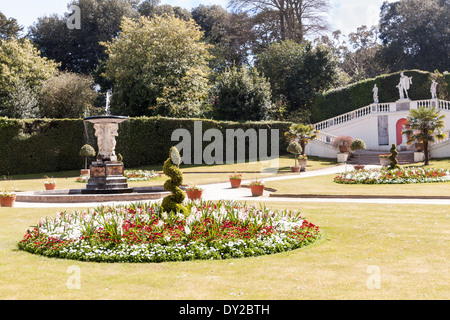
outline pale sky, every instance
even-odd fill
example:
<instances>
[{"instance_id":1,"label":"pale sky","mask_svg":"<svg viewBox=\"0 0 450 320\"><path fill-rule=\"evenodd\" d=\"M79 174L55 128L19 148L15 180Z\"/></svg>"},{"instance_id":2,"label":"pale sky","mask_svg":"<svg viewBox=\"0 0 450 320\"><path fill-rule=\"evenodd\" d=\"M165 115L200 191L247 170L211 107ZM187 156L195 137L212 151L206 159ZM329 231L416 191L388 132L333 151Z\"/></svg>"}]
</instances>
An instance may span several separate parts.
<instances>
[{"instance_id":1,"label":"pale sky","mask_svg":"<svg viewBox=\"0 0 450 320\"><path fill-rule=\"evenodd\" d=\"M372 26L377 23L379 16L379 10L384 0L329 0L331 5L331 9L329 13L329 21L333 30L340 29L344 35L356 31L356 28L362 25ZM37 21L38 17L55 13L62 15L67 9L67 4L70 0L0 0L0 10L5 16L17 19L19 23L25 27L28 27ZM190 9L201 4L207 5L218 4L225 8L229 0L162 0L162 3ZM393 0L388 1L393 3Z\"/></svg>"}]
</instances>

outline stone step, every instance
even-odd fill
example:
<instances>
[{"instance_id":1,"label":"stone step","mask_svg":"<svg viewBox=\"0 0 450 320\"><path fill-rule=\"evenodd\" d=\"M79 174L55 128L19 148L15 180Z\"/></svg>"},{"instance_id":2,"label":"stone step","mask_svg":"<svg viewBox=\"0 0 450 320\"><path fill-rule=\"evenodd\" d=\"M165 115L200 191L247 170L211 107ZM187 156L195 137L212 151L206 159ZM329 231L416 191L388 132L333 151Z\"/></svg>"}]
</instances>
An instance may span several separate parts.
<instances>
[{"instance_id":1,"label":"stone step","mask_svg":"<svg viewBox=\"0 0 450 320\"><path fill-rule=\"evenodd\" d=\"M361 164L368 165L372 164L373 165L380 165L379 155L388 153L390 152L365 152L361 152L359 162ZM398 163L401 165L407 164L414 163L414 152L399 152L397 159ZM358 152L354 152L348 159L347 163L352 164L358 164Z\"/></svg>"}]
</instances>

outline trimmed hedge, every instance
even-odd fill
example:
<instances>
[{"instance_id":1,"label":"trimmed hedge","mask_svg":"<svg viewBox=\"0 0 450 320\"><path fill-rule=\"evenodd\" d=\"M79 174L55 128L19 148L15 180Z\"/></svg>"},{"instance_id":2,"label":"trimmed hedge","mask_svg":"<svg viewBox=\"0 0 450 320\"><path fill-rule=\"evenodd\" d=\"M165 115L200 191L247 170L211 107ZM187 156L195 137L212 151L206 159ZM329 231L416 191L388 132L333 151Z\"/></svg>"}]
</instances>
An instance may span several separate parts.
<instances>
[{"instance_id":1,"label":"trimmed hedge","mask_svg":"<svg viewBox=\"0 0 450 320\"><path fill-rule=\"evenodd\" d=\"M82 145L89 144L98 150L92 123L86 123L81 119L16 119L0 118L0 175L30 174L80 169L84 167L84 159L78 155ZM127 168L139 167L147 165L163 164L171 147L180 143L171 141L172 132L179 128L187 129L191 134L191 140L194 136L194 122L201 119L177 119L158 117L137 117L119 125L119 135L117 139L116 154L122 154L124 163ZM241 129L245 131L250 128L259 129L279 129L279 154L286 154L287 143L283 135L292 123L288 122L247 122L243 123L208 120L202 120L202 132L212 128L217 128L222 132L225 146L226 129ZM268 137L268 151L270 156L270 131ZM203 147L209 145L211 141L204 141ZM248 152L248 141L246 141L246 149Z\"/></svg>"},{"instance_id":2,"label":"trimmed hedge","mask_svg":"<svg viewBox=\"0 0 450 320\"><path fill-rule=\"evenodd\" d=\"M396 72L357 82L342 88L335 89L324 93L318 96L312 106L311 122L315 123L370 105L373 101L373 95L372 90L375 83L379 89L379 99L380 103L387 102L396 102L399 98L399 94L397 86L400 78L400 72ZM417 70L410 70L404 71L405 75L413 78L411 87L408 93L410 98L413 100L431 99L430 89L433 73ZM450 91L450 76L447 72L439 79L438 96L442 99L449 99L448 94Z\"/></svg>"}]
</instances>

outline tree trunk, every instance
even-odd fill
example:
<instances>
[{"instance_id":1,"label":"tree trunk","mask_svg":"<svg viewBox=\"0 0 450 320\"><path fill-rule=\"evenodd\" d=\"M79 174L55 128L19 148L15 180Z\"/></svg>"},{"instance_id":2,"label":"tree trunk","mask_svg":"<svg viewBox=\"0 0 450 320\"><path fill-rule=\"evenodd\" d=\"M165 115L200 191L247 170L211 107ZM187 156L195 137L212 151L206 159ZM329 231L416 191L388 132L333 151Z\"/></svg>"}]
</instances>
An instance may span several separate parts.
<instances>
[{"instance_id":1,"label":"tree trunk","mask_svg":"<svg viewBox=\"0 0 450 320\"><path fill-rule=\"evenodd\" d=\"M305 155L306 141L301 139L300 140L300 145L302 149L301 155Z\"/></svg>"},{"instance_id":2,"label":"tree trunk","mask_svg":"<svg viewBox=\"0 0 450 320\"><path fill-rule=\"evenodd\" d=\"M424 165L429 165L429 159L428 144L429 146L428 141L424 141L424 152L425 160Z\"/></svg>"}]
</instances>

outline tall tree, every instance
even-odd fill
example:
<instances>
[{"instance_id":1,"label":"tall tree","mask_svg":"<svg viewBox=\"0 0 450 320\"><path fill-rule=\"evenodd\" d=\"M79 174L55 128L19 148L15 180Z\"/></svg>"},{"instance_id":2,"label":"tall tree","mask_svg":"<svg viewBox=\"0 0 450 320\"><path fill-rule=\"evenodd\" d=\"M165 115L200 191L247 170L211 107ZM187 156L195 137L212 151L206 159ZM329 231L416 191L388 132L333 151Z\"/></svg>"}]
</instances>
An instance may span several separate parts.
<instances>
[{"instance_id":1,"label":"tall tree","mask_svg":"<svg viewBox=\"0 0 450 320\"><path fill-rule=\"evenodd\" d=\"M136 1L122 0L72 0L68 6L75 5L80 8L81 25L81 29L69 29L67 26L67 19L71 16L72 12L66 12L64 16L52 15L42 17L29 29L29 37L33 42L37 44L43 55L61 63L61 69L79 73L91 73L98 65L99 61L103 60L106 56L104 47L99 44L103 41L108 41L116 37L120 29L120 24L123 17L139 17L136 8Z\"/></svg>"},{"instance_id":2,"label":"tall tree","mask_svg":"<svg viewBox=\"0 0 450 320\"><path fill-rule=\"evenodd\" d=\"M5 116L21 118L36 115L32 109L35 109L38 90L43 81L52 77L57 73L57 64L53 61L41 57L40 53L29 40L25 39L18 40L12 37L10 40L0 40L0 115ZM24 109L25 105L30 107Z\"/></svg>"},{"instance_id":3,"label":"tall tree","mask_svg":"<svg viewBox=\"0 0 450 320\"><path fill-rule=\"evenodd\" d=\"M11 38L13 37L18 38L20 33L23 29L23 27L19 25L16 19L12 18L7 18L4 14L0 12L0 39L6 40Z\"/></svg>"},{"instance_id":4,"label":"tall tree","mask_svg":"<svg viewBox=\"0 0 450 320\"><path fill-rule=\"evenodd\" d=\"M259 32L274 40L293 40L299 43L303 42L307 35L327 30L328 26L325 15L329 8L328 0L230 0L229 4L233 9L247 11L258 17L258 21L260 25L266 25L266 27L260 28L266 32Z\"/></svg>"},{"instance_id":5,"label":"tall tree","mask_svg":"<svg viewBox=\"0 0 450 320\"><path fill-rule=\"evenodd\" d=\"M221 71L227 67L231 67L235 64L240 65L249 63L250 52L253 39L252 22L251 18L245 13L230 13L220 6L216 5L208 6L204 5L200 5L192 10L192 16L194 20L201 28L204 33L204 37L206 42L215 46L211 52L214 58L211 62L212 69Z\"/></svg>"},{"instance_id":6,"label":"tall tree","mask_svg":"<svg viewBox=\"0 0 450 320\"><path fill-rule=\"evenodd\" d=\"M178 6L174 6L166 4L162 5L160 4L160 0L145 0L139 4L138 8L138 12L142 15L151 18L156 15L173 15L179 18L187 21L192 18L190 11L184 8Z\"/></svg>"},{"instance_id":7,"label":"tall tree","mask_svg":"<svg viewBox=\"0 0 450 320\"><path fill-rule=\"evenodd\" d=\"M380 53L381 60L390 68L392 72L407 69L420 69L432 72L437 69L443 71L450 69L450 30L448 21L450 14L450 2L445 0L403 0L391 3L385 2L381 8L380 29L380 38L385 46Z\"/></svg>"},{"instance_id":8,"label":"tall tree","mask_svg":"<svg viewBox=\"0 0 450 320\"><path fill-rule=\"evenodd\" d=\"M311 102L319 92L331 88L337 77L337 64L329 49L321 45L313 46L311 43L299 44L289 40L279 43L272 43L267 50L258 56L257 63L258 69L269 79L275 101L279 101L281 95L285 98L287 105L287 112L290 113L294 111L308 111L310 107Z\"/></svg>"},{"instance_id":9,"label":"tall tree","mask_svg":"<svg viewBox=\"0 0 450 320\"><path fill-rule=\"evenodd\" d=\"M93 90L94 85L92 77L90 76L66 72L60 72L58 75L43 82L41 88L39 95L39 107L41 116L51 118L78 118L91 115L94 110L94 104L98 94Z\"/></svg>"},{"instance_id":10,"label":"tall tree","mask_svg":"<svg viewBox=\"0 0 450 320\"><path fill-rule=\"evenodd\" d=\"M255 68L247 68L243 66L234 66L227 69L218 76L212 89L214 99L213 108L214 116L218 119L232 121L242 121L240 120L252 121L267 120L272 106L270 84Z\"/></svg>"},{"instance_id":11,"label":"tall tree","mask_svg":"<svg viewBox=\"0 0 450 320\"><path fill-rule=\"evenodd\" d=\"M347 37L348 43L341 39L342 33L338 30L333 32L332 37L324 36L314 40L329 47L334 55L339 59L339 66L342 70L349 78L349 82L354 82L375 77L386 72L386 68L381 64L377 56L383 46L378 41L378 29L374 26L370 28L364 25L357 28L356 32L349 33Z\"/></svg>"},{"instance_id":12,"label":"tall tree","mask_svg":"<svg viewBox=\"0 0 450 320\"><path fill-rule=\"evenodd\" d=\"M104 77L113 84L113 94L111 102L111 112L133 116L150 115L159 115L181 117L198 115L208 90L207 79L209 71L208 62L211 57L209 52L210 46L200 41L203 35L194 21L187 21L171 16L155 16L151 20L144 16L137 21L129 19L123 19L122 30L118 37L106 43L108 58L105 62Z\"/></svg>"}]
</instances>

